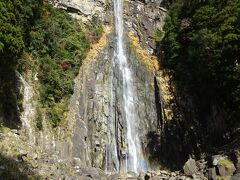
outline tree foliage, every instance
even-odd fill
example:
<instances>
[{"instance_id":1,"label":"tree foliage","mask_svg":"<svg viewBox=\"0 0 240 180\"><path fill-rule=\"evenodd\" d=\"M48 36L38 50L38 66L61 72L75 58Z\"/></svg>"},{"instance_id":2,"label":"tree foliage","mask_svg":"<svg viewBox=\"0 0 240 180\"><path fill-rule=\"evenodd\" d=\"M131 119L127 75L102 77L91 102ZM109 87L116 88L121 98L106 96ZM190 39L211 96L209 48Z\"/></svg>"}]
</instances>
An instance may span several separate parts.
<instances>
[{"instance_id":1,"label":"tree foliage","mask_svg":"<svg viewBox=\"0 0 240 180\"><path fill-rule=\"evenodd\" d=\"M37 13L37 9L40 10L41 8L41 0L30 0L26 1L14 0L5 0L0 2L0 85L0 114L5 117L8 121L7 123L13 125L18 116L17 103L16 82L15 71L17 67L16 65L22 63L19 59L26 44L25 37L27 37L28 33L27 29L31 29L31 24L33 24ZM31 14L28 15L28 17L26 16L31 10Z\"/></svg>"},{"instance_id":2,"label":"tree foliage","mask_svg":"<svg viewBox=\"0 0 240 180\"><path fill-rule=\"evenodd\" d=\"M236 125L240 116L240 74L239 70L240 52L240 1L234 0L176 0L172 6L169 12L165 27L165 36L163 42L163 46L165 54L165 59L164 66L170 69L178 83L179 87L186 88L192 95L196 97L199 105L208 109L213 103L217 104L228 113L227 122L230 128Z\"/></svg>"},{"instance_id":3,"label":"tree foliage","mask_svg":"<svg viewBox=\"0 0 240 180\"><path fill-rule=\"evenodd\" d=\"M18 95L16 85L15 71L19 70L23 72L29 70L34 71L38 71L40 82L40 94L42 105L47 111L47 116L55 127L63 117L67 106L67 102L70 96L73 92L74 79L77 74L82 62L91 43L97 40L101 35L103 29L100 23L96 19L93 23L93 25L83 26L80 22L75 20L63 10L54 8L41 0L6 0L0 3L0 91L0 114L7 114L5 119L12 121L9 117L12 114L18 115L17 103ZM38 118L36 125L41 130L41 118ZM14 113L11 110L15 109Z\"/></svg>"},{"instance_id":4,"label":"tree foliage","mask_svg":"<svg viewBox=\"0 0 240 180\"><path fill-rule=\"evenodd\" d=\"M20 1L16 0L7 0L9 1L0 2L0 54L1 64L11 65L16 63L16 59L20 54L23 50L24 44L22 37L22 33L20 25L18 22L19 18L19 13L21 6Z\"/></svg>"}]
</instances>

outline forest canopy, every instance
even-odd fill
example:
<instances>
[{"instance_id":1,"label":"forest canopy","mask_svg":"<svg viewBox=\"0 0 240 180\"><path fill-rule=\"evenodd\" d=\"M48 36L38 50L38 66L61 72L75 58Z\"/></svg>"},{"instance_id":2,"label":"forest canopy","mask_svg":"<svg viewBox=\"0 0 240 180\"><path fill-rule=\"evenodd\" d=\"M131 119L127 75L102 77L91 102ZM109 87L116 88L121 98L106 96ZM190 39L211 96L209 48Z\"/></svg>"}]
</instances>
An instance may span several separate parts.
<instances>
[{"instance_id":1,"label":"forest canopy","mask_svg":"<svg viewBox=\"0 0 240 180\"><path fill-rule=\"evenodd\" d=\"M227 112L226 120L230 128L234 129L235 125L239 125L240 111L240 36L240 0L234 0L176 0L169 11L169 15L167 18L165 28L165 36L163 40L163 47L165 59L163 65L172 72L179 88L185 89L193 95L198 103L199 107L207 111L213 104L217 104L220 108Z\"/></svg>"}]
</instances>

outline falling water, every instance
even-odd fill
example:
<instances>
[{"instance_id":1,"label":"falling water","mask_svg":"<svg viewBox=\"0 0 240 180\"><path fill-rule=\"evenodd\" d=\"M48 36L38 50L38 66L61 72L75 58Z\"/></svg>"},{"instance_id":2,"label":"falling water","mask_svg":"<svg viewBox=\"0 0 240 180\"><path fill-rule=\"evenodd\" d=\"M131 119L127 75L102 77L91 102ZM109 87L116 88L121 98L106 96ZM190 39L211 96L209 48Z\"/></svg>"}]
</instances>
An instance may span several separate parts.
<instances>
[{"instance_id":1,"label":"falling water","mask_svg":"<svg viewBox=\"0 0 240 180\"><path fill-rule=\"evenodd\" d=\"M132 73L128 64L124 44L124 34L123 11L123 0L114 0L115 23L115 27L117 36L117 43L116 60L119 65L119 69L122 75L123 83L123 101L124 111L127 127L127 141L128 145L126 159L126 168L127 172L140 172L146 170L146 164L143 158L142 154L142 150L140 142L138 135L137 127L138 121L138 116L136 110L134 96L135 88L134 90L133 83Z\"/></svg>"}]
</instances>

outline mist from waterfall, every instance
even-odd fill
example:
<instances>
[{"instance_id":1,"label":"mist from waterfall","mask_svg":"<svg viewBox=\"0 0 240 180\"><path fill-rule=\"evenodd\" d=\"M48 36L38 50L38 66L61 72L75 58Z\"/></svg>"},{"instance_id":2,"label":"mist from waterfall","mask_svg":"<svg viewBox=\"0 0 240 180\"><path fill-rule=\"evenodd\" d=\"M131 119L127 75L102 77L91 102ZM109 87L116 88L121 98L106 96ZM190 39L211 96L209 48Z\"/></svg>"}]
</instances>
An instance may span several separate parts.
<instances>
[{"instance_id":1,"label":"mist from waterfall","mask_svg":"<svg viewBox=\"0 0 240 180\"><path fill-rule=\"evenodd\" d=\"M136 96L135 92L136 92L133 86L133 80L132 76L133 76L128 63L124 43L124 33L123 10L123 0L114 0L115 27L117 38L117 44L116 56L115 60L118 65L121 76L122 74L123 86L123 96L124 118L126 121L127 129L127 133L126 137L127 143L125 166L126 172L141 172L146 171L146 162L143 157L142 150L138 134L137 125L139 123L138 116L135 105L137 103L134 97Z\"/></svg>"}]
</instances>

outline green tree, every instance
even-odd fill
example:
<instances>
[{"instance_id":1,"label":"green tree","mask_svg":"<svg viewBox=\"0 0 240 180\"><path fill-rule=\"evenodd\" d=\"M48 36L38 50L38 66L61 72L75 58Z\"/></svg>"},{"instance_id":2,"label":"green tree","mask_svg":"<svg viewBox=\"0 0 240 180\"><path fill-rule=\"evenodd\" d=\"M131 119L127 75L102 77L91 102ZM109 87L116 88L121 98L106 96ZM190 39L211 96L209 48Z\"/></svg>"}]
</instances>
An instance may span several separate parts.
<instances>
[{"instance_id":1,"label":"green tree","mask_svg":"<svg viewBox=\"0 0 240 180\"><path fill-rule=\"evenodd\" d=\"M165 36L162 42L165 53L165 58L163 65L173 73L175 79L178 84L178 88L185 90L193 96L197 105L200 110L199 113L204 114L203 110L208 111L213 104L216 104L228 112L229 116L226 120L227 125L226 130L231 132L240 125L238 120L240 116L240 96L239 92L240 76L239 70L240 52L240 2L237 0L206 0L202 1L196 0L176 0L173 4L169 12L164 29L165 31ZM204 117L200 121L204 126Z\"/></svg>"}]
</instances>

